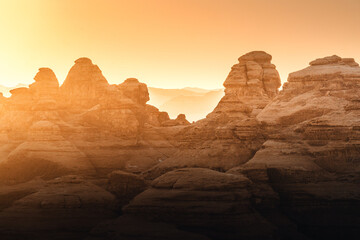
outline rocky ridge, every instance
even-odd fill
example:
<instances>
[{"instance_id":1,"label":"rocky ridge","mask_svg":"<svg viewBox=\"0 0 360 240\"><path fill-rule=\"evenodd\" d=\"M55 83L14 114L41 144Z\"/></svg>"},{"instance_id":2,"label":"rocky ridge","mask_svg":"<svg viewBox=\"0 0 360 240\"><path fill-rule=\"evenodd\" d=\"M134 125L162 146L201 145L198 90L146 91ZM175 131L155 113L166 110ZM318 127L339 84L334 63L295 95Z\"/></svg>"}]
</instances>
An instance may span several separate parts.
<instances>
[{"instance_id":1,"label":"rocky ridge","mask_svg":"<svg viewBox=\"0 0 360 240\"><path fill-rule=\"evenodd\" d=\"M7 240L22 237L65 239L172 239L176 237L190 239L352 239L359 234L360 192L358 186L360 182L360 99L360 68L354 59L333 56L312 60L309 67L291 74L279 93L280 79L270 55L264 52L256 51L243 55L233 67L224 83L225 95L214 110L203 120L190 124L182 114L172 121L167 114L145 103L150 99L146 85L132 78L119 85L109 85L98 67L85 57L76 61L63 85L59 87L55 74L50 69L41 68L35 78L35 83L26 88L14 89L10 98L0 97L0 178L2 186L0 193L0 232ZM18 223L31 216L34 220L19 227Z\"/></svg>"}]
</instances>

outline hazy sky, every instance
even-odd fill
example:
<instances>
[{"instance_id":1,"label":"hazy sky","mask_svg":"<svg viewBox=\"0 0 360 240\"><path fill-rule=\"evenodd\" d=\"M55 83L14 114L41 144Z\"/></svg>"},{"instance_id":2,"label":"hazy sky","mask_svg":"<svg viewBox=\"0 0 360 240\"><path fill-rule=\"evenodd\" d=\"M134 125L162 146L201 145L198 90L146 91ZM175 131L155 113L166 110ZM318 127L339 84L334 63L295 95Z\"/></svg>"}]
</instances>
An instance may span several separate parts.
<instances>
[{"instance_id":1,"label":"hazy sky","mask_svg":"<svg viewBox=\"0 0 360 240\"><path fill-rule=\"evenodd\" d=\"M360 0L129 0L0 0L0 84L11 86L21 83L31 83L39 67L49 67L53 69L61 83L75 60L84 56L91 58L102 70L105 77L112 83L119 83L129 77L135 77L151 86L167 88L179 88L187 86L207 88L220 88L232 65L236 63L239 56L254 50L263 50L273 55L273 61L285 82L289 72L299 70L307 66L308 62L316 58L335 54L345 57L352 57L360 62Z\"/></svg>"}]
</instances>

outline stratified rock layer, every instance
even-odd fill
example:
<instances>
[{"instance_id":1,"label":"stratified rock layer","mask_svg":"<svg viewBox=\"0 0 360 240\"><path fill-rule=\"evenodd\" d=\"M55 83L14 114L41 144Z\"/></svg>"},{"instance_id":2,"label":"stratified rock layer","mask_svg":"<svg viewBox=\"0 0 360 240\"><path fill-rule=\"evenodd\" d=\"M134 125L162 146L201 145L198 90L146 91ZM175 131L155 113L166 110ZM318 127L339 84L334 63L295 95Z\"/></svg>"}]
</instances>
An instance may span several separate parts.
<instances>
[{"instance_id":1,"label":"stratified rock layer","mask_svg":"<svg viewBox=\"0 0 360 240\"><path fill-rule=\"evenodd\" d=\"M345 59L335 56L314 60L309 67L289 75L288 82L284 84L283 89L278 96L257 115L257 120L266 126L268 134L267 139L251 160L241 166L231 169L229 173L239 173L246 174L251 180L260 184L267 184L277 191L281 197L283 211L295 221L309 237L317 239L325 238L329 239L346 238L352 239L358 232L358 221L356 215L359 211L359 189L355 186L359 184L360 174L360 140L358 132L360 121L359 101L360 91L360 66L352 59Z\"/></svg>"},{"instance_id":2,"label":"stratified rock layer","mask_svg":"<svg viewBox=\"0 0 360 240\"><path fill-rule=\"evenodd\" d=\"M280 86L280 80L279 75L273 64L271 64L271 55L260 51L255 51L244 55L239 58L239 63L234 65L224 83L225 89L225 95L220 101L217 107L206 118L195 123L185 128L179 132L177 141L175 143L180 149L168 159L160 163L145 173L146 178L153 179L170 170L186 167L205 167L214 169L227 170L233 167L248 161L260 147L265 140L266 132L261 130L265 127L254 118L276 95Z\"/></svg>"},{"instance_id":3,"label":"stratified rock layer","mask_svg":"<svg viewBox=\"0 0 360 240\"><path fill-rule=\"evenodd\" d=\"M281 85L280 77L275 67L271 62L272 56L262 51L255 51L244 55L239 58L239 63L234 65L224 83L225 91L225 95L214 110L209 116L215 115L224 114L230 118L242 118L250 116L256 116L260 110L264 108L278 92L278 89Z\"/></svg>"},{"instance_id":4,"label":"stratified rock layer","mask_svg":"<svg viewBox=\"0 0 360 240\"><path fill-rule=\"evenodd\" d=\"M353 59L331 56L312 61L309 67L291 74L279 93L280 79L270 55L264 52L251 52L240 57L224 83L225 95L216 108L203 120L190 124L182 114L172 121L166 112L160 112L156 107L146 104L149 99L147 86L133 77L118 85L109 85L98 67L86 58L77 59L65 82L60 88L55 75L50 69L41 68L29 88L14 89L10 98L0 97L0 232L1 239L108 239L352 239L359 237L360 187L360 67Z\"/></svg>"},{"instance_id":5,"label":"stratified rock layer","mask_svg":"<svg viewBox=\"0 0 360 240\"><path fill-rule=\"evenodd\" d=\"M89 58L79 58L71 69L63 85L59 88L58 80L52 70L48 68L41 68L34 78L35 82L27 88L18 88L11 91L12 95L9 99L1 98L0 109L3 113L0 118L0 132L6 142L0 150L0 172L7 172L2 176L17 181L29 180L29 178L39 176L55 177L64 173L99 174L105 175L114 170L122 169L134 172L140 172L153 166L173 148L166 138L156 130L163 122L170 121L172 126L189 125L184 115L175 120L171 120L166 113L162 113L156 108L145 103L149 100L147 86L134 78L130 78L118 85L109 85L98 66L93 64ZM30 166L33 160L42 166L28 174L21 174ZM41 173L47 169L51 174Z\"/></svg>"},{"instance_id":6,"label":"stratified rock layer","mask_svg":"<svg viewBox=\"0 0 360 240\"><path fill-rule=\"evenodd\" d=\"M245 176L222 173L207 169L197 168L190 168L186 169L181 169L169 172L152 181L152 188L145 191L136 197L129 205L124 208L125 216L132 215L155 221L161 221L178 225L183 229L188 229L197 230L206 229L207 235L212 239L221 239L221 237L228 239L268 239L273 233L273 226L270 224L252 209L250 198L251 195L247 188L251 183Z\"/></svg>"}]
</instances>

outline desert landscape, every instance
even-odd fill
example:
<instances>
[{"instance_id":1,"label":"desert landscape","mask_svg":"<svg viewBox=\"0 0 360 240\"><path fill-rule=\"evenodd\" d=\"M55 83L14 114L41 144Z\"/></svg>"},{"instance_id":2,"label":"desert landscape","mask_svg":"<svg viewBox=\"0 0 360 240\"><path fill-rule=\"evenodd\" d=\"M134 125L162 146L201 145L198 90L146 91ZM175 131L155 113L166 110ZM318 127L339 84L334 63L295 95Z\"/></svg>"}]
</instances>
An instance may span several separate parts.
<instances>
[{"instance_id":1,"label":"desert landscape","mask_svg":"<svg viewBox=\"0 0 360 240\"><path fill-rule=\"evenodd\" d=\"M356 240L360 238L360 30L360 0L352 0L63 0L0 0L0 240Z\"/></svg>"},{"instance_id":2,"label":"desert landscape","mask_svg":"<svg viewBox=\"0 0 360 240\"><path fill-rule=\"evenodd\" d=\"M360 66L351 58L342 58L335 55L310 61L310 66L291 74L280 92L281 81L270 54L262 51L253 51L240 57L224 82L225 93L214 110L203 119L191 124L182 113L172 120L169 115L148 104L149 96L147 85L132 77L117 85L109 84L98 67L88 58L78 58L60 87L53 70L41 67L30 86L13 89L9 98L1 97L0 200L0 233L3 239L262 239L338 239L358 235L360 230L359 214L360 194Z\"/></svg>"}]
</instances>

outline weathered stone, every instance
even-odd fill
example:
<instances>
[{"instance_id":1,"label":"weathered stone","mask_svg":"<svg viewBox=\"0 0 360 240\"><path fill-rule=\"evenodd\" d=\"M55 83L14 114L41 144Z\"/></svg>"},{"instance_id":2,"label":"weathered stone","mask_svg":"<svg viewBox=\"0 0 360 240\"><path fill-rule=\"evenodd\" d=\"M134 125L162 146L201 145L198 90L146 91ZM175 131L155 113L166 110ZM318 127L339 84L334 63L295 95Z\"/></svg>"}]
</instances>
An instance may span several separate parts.
<instances>
[{"instance_id":1,"label":"weathered stone","mask_svg":"<svg viewBox=\"0 0 360 240\"><path fill-rule=\"evenodd\" d=\"M75 65L71 68L65 80L60 89L62 97L62 102L66 107L73 108L90 108L96 105L100 97L105 94L108 87L108 83L98 66L93 64L91 60L87 58L80 58L75 61Z\"/></svg>"},{"instance_id":2,"label":"weathered stone","mask_svg":"<svg viewBox=\"0 0 360 240\"><path fill-rule=\"evenodd\" d=\"M125 96L133 100L136 104L145 105L146 103L149 99L149 95L148 90L146 84L142 83L139 82L138 79L134 78L127 78L123 83L118 85L118 88L123 92Z\"/></svg>"},{"instance_id":3,"label":"weathered stone","mask_svg":"<svg viewBox=\"0 0 360 240\"><path fill-rule=\"evenodd\" d=\"M115 195L116 195L119 200L121 204L125 204L133 198L138 194L142 192L147 188L147 184L145 183L144 179L137 175L118 170L113 172L109 175L109 180L107 190L111 192Z\"/></svg>"}]
</instances>

